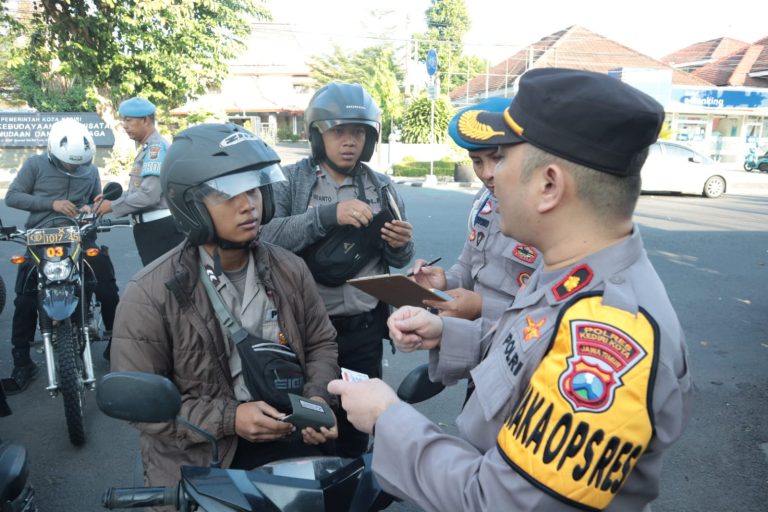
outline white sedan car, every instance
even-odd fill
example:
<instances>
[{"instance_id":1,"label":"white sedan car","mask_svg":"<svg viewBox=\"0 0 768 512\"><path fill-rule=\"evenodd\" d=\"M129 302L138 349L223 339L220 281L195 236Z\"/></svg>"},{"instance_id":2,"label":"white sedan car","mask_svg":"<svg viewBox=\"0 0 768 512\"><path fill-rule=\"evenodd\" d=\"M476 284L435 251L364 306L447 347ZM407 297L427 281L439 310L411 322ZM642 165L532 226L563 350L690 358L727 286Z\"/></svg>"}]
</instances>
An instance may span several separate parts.
<instances>
[{"instance_id":1,"label":"white sedan car","mask_svg":"<svg viewBox=\"0 0 768 512\"><path fill-rule=\"evenodd\" d=\"M648 157L641 173L643 192L674 192L688 194L703 195L710 198L716 198L726 192L727 183L726 178L734 173L725 169L719 164L708 157L684 145L659 140L650 147Z\"/></svg>"}]
</instances>

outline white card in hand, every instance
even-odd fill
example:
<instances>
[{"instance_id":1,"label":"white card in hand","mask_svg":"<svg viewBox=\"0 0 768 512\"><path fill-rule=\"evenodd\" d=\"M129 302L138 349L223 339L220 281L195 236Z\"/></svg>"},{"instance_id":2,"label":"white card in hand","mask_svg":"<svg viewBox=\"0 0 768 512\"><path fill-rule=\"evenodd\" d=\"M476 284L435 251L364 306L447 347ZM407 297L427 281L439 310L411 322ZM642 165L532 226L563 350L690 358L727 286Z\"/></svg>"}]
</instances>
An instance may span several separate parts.
<instances>
[{"instance_id":1,"label":"white card in hand","mask_svg":"<svg viewBox=\"0 0 768 512\"><path fill-rule=\"evenodd\" d=\"M359 382L369 380L369 376L363 373L358 372L341 367L341 375L343 380L349 382Z\"/></svg>"}]
</instances>

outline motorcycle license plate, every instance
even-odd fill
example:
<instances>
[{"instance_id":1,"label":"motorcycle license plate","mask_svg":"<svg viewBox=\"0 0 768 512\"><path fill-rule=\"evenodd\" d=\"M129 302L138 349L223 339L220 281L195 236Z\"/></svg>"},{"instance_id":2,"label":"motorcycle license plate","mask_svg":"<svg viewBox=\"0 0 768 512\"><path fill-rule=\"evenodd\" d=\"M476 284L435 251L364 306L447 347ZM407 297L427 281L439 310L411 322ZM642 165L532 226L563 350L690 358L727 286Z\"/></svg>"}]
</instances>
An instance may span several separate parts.
<instances>
[{"instance_id":1,"label":"motorcycle license plate","mask_svg":"<svg viewBox=\"0 0 768 512\"><path fill-rule=\"evenodd\" d=\"M27 231L27 245L31 246L67 243L75 243L80 241L80 234L78 229L74 227L53 227L51 228L32 229Z\"/></svg>"}]
</instances>

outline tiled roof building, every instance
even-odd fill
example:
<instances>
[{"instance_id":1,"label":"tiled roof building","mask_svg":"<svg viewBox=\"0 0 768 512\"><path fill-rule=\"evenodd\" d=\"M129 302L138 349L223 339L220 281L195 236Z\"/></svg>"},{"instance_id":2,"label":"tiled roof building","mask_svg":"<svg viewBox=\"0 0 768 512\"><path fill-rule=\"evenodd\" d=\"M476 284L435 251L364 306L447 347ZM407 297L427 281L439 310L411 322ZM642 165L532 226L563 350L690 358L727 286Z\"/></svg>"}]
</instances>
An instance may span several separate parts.
<instances>
[{"instance_id":1,"label":"tiled roof building","mask_svg":"<svg viewBox=\"0 0 768 512\"><path fill-rule=\"evenodd\" d=\"M489 73L480 75L450 92L450 97L455 104L474 103L483 98L496 95L510 96L514 85L519 76L529 69L552 67L565 67L606 73L617 68L634 68L670 70L668 65L578 25L575 25L545 37L490 68ZM672 70L672 83L676 85L696 85L707 86L711 84L704 79L692 75L680 70Z\"/></svg>"}]
</instances>

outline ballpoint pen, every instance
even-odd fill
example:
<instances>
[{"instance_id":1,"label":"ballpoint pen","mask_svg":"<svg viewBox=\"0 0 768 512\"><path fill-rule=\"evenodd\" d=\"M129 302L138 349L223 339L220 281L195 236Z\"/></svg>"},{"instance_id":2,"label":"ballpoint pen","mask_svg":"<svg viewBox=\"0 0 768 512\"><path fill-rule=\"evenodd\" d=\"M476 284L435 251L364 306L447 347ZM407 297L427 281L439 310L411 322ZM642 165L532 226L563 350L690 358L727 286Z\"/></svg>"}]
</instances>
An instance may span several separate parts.
<instances>
[{"instance_id":1,"label":"ballpoint pen","mask_svg":"<svg viewBox=\"0 0 768 512\"><path fill-rule=\"evenodd\" d=\"M443 258L439 257L435 259L424 264L422 267L429 266L431 266L438 262ZM412 271L407 274L406 273L406 277L412 277L414 274L414 272Z\"/></svg>"}]
</instances>

